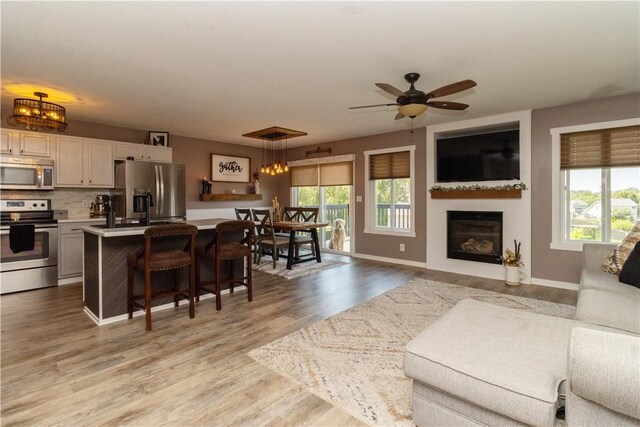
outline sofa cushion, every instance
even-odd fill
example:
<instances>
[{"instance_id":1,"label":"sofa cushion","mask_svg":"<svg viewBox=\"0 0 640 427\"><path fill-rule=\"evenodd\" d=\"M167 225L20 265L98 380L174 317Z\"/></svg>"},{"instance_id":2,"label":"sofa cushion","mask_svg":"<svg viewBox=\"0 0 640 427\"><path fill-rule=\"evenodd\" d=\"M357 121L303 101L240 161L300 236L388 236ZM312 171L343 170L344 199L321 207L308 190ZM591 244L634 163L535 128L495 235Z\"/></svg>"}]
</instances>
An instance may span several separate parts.
<instances>
[{"instance_id":1,"label":"sofa cushion","mask_svg":"<svg viewBox=\"0 0 640 427\"><path fill-rule=\"evenodd\" d=\"M637 221L626 237L622 241L610 254L604 261L602 267L603 271L617 275L619 274L621 269L636 243L640 240L640 221Z\"/></svg>"},{"instance_id":2,"label":"sofa cushion","mask_svg":"<svg viewBox=\"0 0 640 427\"><path fill-rule=\"evenodd\" d=\"M622 293L604 291L599 289L584 289L580 291L576 311L576 318L581 321L640 334L640 289L623 284L617 283L621 286L625 286L626 292Z\"/></svg>"},{"instance_id":3,"label":"sofa cushion","mask_svg":"<svg viewBox=\"0 0 640 427\"><path fill-rule=\"evenodd\" d=\"M638 242L631 253L628 257L623 266L619 275L619 282L627 284L640 288L640 242Z\"/></svg>"},{"instance_id":4,"label":"sofa cushion","mask_svg":"<svg viewBox=\"0 0 640 427\"><path fill-rule=\"evenodd\" d=\"M620 283L619 277L605 272L598 268L592 267L590 268L583 268L581 272L580 285L580 292L587 289L593 289L629 295L633 295L637 289L624 283Z\"/></svg>"},{"instance_id":5,"label":"sofa cushion","mask_svg":"<svg viewBox=\"0 0 640 427\"><path fill-rule=\"evenodd\" d=\"M636 420L640 420L640 364L637 359L640 354L640 337L582 328L575 328L571 333L568 358L568 382L571 393L616 412L631 417ZM567 408L572 409L574 396L570 394ZM602 425L618 425L611 420L603 420ZM583 408L577 408L575 412L579 412ZM588 425L596 425L592 422Z\"/></svg>"},{"instance_id":6,"label":"sofa cushion","mask_svg":"<svg viewBox=\"0 0 640 427\"><path fill-rule=\"evenodd\" d=\"M553 317L467 299L460 302L407 345L404 368L406 375L447 393L520 422L533 425L554 425L557 405L559 383L566 378L566 357L571 329L581 323L574 320Z\"/></svg>"}]
</instances>

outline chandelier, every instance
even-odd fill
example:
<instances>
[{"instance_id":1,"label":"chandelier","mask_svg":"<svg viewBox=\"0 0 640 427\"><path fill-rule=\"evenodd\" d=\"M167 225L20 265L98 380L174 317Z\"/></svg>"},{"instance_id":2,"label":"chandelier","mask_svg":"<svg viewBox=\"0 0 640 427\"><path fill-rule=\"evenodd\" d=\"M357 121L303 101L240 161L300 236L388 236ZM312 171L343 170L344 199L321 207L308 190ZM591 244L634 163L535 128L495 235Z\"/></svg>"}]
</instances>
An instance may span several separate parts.
<instances>
[{"instance_id":1,"label":"chandelier","mask_svg":"<svg viewBox=\"0 0 640 427\"><path fill-rule=\"evenodd\" d=\"M63 132L67 130L65 108L57 104L49 102L43 101L43 98L47 98L48 94L41 92L34 92L34 94L39 100L23 98L14 98L13 115L9 117L7 121L10 125L15 126L23 124L26 130L35 130L39 129L47 131L56 130Z\"/></svg>"},{"instance_id":2,"label":"chandelier","mask_svg":"<svg viewBox=\"0 0 640 427\"><path fill-rule=\"evenodd\" d=\"M290 138L307 135L308 133L275 126L246 134L242 136L260 139L262 143L262 158L260 172L262 174L274 176L288 172L289 168L287 162L288 139Z\"/></svg>"}]
</instances>

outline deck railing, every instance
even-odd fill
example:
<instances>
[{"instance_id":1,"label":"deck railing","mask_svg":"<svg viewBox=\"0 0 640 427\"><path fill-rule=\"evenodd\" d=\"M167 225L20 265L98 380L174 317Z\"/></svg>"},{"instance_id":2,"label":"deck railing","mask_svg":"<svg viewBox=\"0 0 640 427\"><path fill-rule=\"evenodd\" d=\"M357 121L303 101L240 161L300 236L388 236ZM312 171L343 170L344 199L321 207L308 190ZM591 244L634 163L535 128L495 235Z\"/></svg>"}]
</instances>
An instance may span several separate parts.
<instances>
[{"instance_id":1,"label":"deck railing","mask_svg":"<svg viewBox=\"0 0 640 427\"><path fill-rule=\"evenodd\" d=\"M411 212L409 204L395 204L395 224L391 225L391 204L376 204L376 222L378 227L389 227L393 226L394 228L407 229L411 227L410 218Z\"/></svg>"}]
</instances>

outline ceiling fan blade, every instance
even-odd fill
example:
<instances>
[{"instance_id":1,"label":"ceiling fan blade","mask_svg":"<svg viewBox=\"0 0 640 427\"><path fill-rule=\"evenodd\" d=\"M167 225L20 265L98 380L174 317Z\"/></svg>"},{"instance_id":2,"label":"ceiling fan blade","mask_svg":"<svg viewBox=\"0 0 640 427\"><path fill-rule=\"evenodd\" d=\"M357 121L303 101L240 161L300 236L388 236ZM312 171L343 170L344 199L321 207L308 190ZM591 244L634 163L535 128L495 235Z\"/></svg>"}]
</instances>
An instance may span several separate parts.
<instances>
[{"instance_id":1,"label":"ceiling fan blade","mask_svg":"<svg viewBox=\"0 0 640 427\"><path fill-rule=\"evenodd\" d=\"M393 103L391 104L381 104L362 106L350 107L347 109L353 109L368 108L372 107L389 106L394 106L398 104Z\"/></svg>"},{"instance_id":2,"label":"ceiling fan blade","mask_svg":"<svg viewBox=\"0 0 640 427\"><path fill-rule=\"evenodd\" d=\"M428 99L431 98L437 98L462 91L476 86L477 84L472 80L465 80L447 85L437 89L430 92L425 95Z\"/></svg>"},{"instance_id":3,"label":"ceiling fan blade","mask_svg":"<svg viewBox=\"0 0 640 427\"><path fill-rule=\"evenodd\" d=\"M401 119L405 117L402 113L398 112L396 116L395 115L395 120L397 120Z\"/></svg>"},{"instance_id":4,"label":"ceiling fan blade","mask_svg":"<svg viewBox=\"0 0 640 427\"><path fill-rule=\"evenodd\" d=\"M461 103L446 101L430 101L432 102L427 102L427 106L434 108L444 109L451 110L463 110L468 109L469 105Z\"/></svg>"},{"instance_id":5,"label":"ceiling fan blade","mask_svg":"<svg viewBox=\"0 0 640 427\"><path fill-rule=\"evenodd\" d=\"M375 83L376 86L381 89L389 93L398 97L403 96L406 94L402 91L393 86L386 83Z\"/></svg>"}]
</instances>

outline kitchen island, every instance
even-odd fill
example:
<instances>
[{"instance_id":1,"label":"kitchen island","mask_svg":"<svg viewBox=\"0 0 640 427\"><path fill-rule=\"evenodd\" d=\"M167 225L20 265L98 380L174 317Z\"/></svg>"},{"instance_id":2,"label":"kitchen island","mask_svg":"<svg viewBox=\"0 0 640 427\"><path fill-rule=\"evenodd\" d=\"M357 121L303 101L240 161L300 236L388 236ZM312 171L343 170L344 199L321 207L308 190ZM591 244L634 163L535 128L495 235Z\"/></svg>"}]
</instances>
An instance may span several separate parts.
<instances>
[{"instance_id":1,"label":"kitchen island","mask_svg":"<svg viewBox=\"0 0 640 427\"><path fill-rule=\"evenodd\" d=\"M117 228L107 228L103 225L87 225L80 228L84 233L83 286L84 312L99 326L128 318L127 309L127 258L130 253L144 246L144 232L147 227L138 225L126 226L119 224ZM217 218L215 219L191 220L185 222L194 225L198 228L197 245L204 244L215 238L215 228L218 223L231 220L227 219ZM174 287L174 272L170 271L152 272L152 280L156 289ZM202 281L213 280L214 276L213 261L203 264L201 275ZM183 239L175 239L179 242L173 241L163 242L159 249L182 249ZM154 302L154 310L173 307L173 298ZM143 289L144 279L142 272L136 270L135 283L136 289ZM182 286L186 286L188 279L188 268L180 272ZM136 311L133 315L142 315L145 311ZM237 263L236 269L244 268L241 264Z\"/></svg>"}]
</instances>

